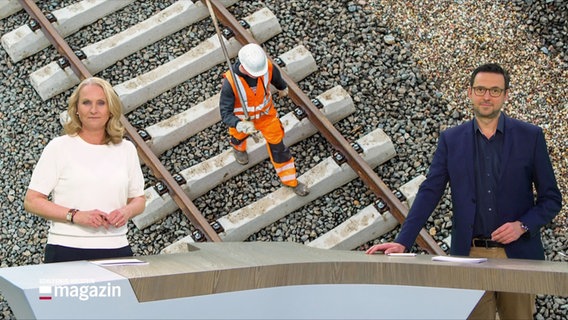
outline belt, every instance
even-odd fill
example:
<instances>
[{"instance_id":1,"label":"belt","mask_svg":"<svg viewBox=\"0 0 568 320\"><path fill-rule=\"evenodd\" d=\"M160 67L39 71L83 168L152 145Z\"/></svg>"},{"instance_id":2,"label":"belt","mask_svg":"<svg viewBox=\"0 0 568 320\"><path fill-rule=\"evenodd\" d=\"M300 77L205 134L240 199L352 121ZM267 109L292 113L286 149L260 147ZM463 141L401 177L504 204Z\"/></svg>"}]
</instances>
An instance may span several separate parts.
<instances>
[{"instance_id":1,"label":"belt","mask_svg":"<svg viewBox=\"0 0 568 320\"><path fill-rule=\"evenodd\" d=\"M490 240L491 239L484 239L474 238L472 241L472 247L492 248L502 248L505 246L504 245L498 242Z\"/></svg>"}]
</instances>

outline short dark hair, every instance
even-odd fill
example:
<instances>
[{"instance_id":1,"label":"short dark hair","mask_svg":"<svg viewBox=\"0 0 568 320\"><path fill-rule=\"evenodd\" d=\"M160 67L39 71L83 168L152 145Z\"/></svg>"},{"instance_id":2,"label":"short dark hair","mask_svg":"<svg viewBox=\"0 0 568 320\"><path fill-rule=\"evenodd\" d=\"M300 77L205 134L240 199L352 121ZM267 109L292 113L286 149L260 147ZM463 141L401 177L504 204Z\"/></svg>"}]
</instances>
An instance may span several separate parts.
<instances>
[{"instance_id":1,"label":"short dark hair","mask_svg":"<svg viewBox=\"0 0 568 320\"><path fill-rule=\"evenodd\" d=\"M494 63L490 63L488 64L484 64L478 67L473 71L471 76L470 79L470 87L472 87L474 83L475 78L478 73L483 72L495 73L503 75L505 83L505 90L509 89L510 82L510 78L508 72L498 64Z\"/></svg>"}]
</instances>

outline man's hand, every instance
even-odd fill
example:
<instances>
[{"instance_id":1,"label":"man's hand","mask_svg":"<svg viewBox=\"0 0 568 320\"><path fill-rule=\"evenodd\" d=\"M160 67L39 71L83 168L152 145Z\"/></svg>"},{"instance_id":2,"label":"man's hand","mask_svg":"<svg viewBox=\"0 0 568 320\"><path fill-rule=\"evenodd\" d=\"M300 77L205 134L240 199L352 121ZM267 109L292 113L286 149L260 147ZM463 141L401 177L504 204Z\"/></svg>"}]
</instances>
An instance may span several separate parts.
<instances>
[{"instance_id":1,"label":"man's hand","mask_svg":"<svg viewBox=\"0 0 568 320\"><path fill-rule=\"evenodd\" d=\"M386 243L375 245L370 248L365 252L368 254L372 254L378 251L383 251L384 254L397 253L403 253L405 250L405 246L402 245L398 243L392 242L388 243Z\"/></svg>"},{"instance_id":2,"label":"man's hand","mask_svg":"<svg viewBox=\"0 0 568 320\"><path fill-rule=\"evenodd\" d=\"M241 121L237 123L236 128L237 131L243 133L247 134L251 134L255 132L255 128L253 122L249 121Z\"/></svg>"},{"instance_id":3,"label":"man's hand","mask_svg":"<svg viewBox=\"0 0 568 320\"><path fill-rule=\"evenodd\" d=\"M285 90L279 90L278 93L279 98L282 98L287 96L288 94L288 88L283 89Z\"/></svg>"},{"instance_id":4,"label":"man's hand","mask_svg":"<svg viewBox=\"0 0 568 320\"><path fill-rule=\"evenodd\" d=\"M519 221L512 222L506 223L501 226L494 231L491 235L491 240L504 244L508 244L519 239L525 231L521 226L521 222Z\"/></svg>"}]
</instances>

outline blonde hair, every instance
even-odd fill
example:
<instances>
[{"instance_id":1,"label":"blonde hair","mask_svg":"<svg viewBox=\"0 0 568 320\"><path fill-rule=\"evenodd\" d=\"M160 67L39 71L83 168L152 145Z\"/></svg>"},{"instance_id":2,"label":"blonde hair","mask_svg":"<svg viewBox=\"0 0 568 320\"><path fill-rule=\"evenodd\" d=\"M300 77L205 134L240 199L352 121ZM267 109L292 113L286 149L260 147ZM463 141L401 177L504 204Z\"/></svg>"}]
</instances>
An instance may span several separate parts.
<instances>
[{"instance_id":1,"label":"blonde hair","mask_svg":"<svg viewBox=\"0 0 568 320\"><path fill-rule=\"evenodd\" d=\"M82 128L82 123L77 113L81 89L88 85L97 85L103 89L106 99L110 114L110 118L107 122L106 126L104 143L118 144L123 140L125 128L120 121L122 114L122 104L118 96L111 85L107 81L97 77L91 77L85 79L78 85L69 98L67 111L69 120L64 126L65 133L72 136L78 135Z\"/></svg>"}]
</instances>

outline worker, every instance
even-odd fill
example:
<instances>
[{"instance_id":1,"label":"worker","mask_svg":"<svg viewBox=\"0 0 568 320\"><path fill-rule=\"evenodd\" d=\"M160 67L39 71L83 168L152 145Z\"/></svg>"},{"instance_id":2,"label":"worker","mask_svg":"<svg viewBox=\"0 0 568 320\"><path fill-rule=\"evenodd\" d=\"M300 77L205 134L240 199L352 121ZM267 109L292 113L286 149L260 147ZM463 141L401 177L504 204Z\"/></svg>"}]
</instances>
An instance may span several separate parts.
<instances>
[{"instance_id":1,"label":"worker","mask_svg":"<svg viewBox=\"0 0 568 320\"><path fill-rule=\"evenodd\" d=\"M259 131L265 139L268 152L271 161L283 185L292 188L297 195L304 196L309 195L309 189L304 183L297 181L296 170L294 159L288 147L284 144L283 139L285 133L273 103L272 94L270 90L270 84L278 90L279 97L285 97L288 93L287 85L278 69L269 61L263 49L258 44L247 44L240 49L238 55L238 61L233 65L234 79L231 70L225 72L220 97L220 112L222 120L229 128L230 141L235 159L240 164L244 165L248 164L247 143L247 137Z\"/></svg>"}]
</instances>

